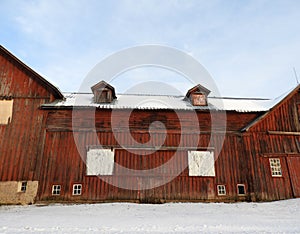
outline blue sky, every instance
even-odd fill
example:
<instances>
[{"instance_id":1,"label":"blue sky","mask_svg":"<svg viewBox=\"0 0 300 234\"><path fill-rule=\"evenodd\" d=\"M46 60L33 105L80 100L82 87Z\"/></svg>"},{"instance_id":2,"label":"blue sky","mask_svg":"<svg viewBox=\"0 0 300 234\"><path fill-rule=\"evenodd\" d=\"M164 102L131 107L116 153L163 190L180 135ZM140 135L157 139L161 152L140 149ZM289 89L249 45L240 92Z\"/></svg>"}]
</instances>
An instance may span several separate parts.
<instances>
[{"instance_id":1,"label":"blue sky","mask_svg":"<svg viewBox=\"0 0 300 234\"><path fill-rule=\"evenodd\" d=\"M37 72L56 85L63 91L77 91L81 83L91 69L100 61L117 51L134 46L148 44L154 44L170 46L186 52L194 57L206 68L213 78L222 96L249 97L274 97L278 96L296 85L296 81L293 68L300 74L300 1L239 1L230 0L226 1L176 0L112 0L108 1L102 0L89 1L73 0L30 1L12 0L0 0L0 43ZM126 73L115 79L113 83L118 92L123 92L136 82L155 80L171 83L183 92L191 86L184 78L172 72L157 68L140 68Z\"/></svg>"}]
</instances>

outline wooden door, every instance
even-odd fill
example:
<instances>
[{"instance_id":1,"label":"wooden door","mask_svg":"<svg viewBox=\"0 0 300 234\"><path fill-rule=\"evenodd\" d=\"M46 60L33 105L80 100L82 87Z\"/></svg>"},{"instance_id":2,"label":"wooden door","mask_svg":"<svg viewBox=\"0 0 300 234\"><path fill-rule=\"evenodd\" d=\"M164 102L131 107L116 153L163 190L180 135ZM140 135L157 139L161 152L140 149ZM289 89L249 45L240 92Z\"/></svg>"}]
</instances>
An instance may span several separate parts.
<instances>
[{"instance_id":1,"label":"wooden door","mask_svg":"<svg viewBox=\"0 0 300 234\"><path fill-rule=\"evenodd\" d=\"M289 169L289 173L292 187L293 193L295 197L300 197L300 157L288 157L287 160L288 165Z\"/></svg>"}]
</instances>

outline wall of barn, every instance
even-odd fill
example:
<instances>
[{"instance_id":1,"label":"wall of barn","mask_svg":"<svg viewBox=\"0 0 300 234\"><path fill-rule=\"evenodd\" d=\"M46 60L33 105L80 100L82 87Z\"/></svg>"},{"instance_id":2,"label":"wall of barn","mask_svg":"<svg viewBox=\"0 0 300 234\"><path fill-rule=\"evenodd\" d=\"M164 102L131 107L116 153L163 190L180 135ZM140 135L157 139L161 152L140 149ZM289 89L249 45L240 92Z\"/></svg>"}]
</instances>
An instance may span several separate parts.
<instances>
[{"instance_id":1,"label":"wall of barn","mask_svg":"<svg viewBox=\"0 0 300 234\"><path fill-rule=\"evenodd\" d=\"M40 109L41 105L48 102L53 99L53 96L35 80L31 78L29 73L16 64L8 57L0 52L0 100L13 100L13 108L12 115L7 124L0 124L0 181L10 181L14 182L21 181L36 181L39 179L41 167L41 159L43 151L45 132L44 130L47 113Z\"/></svg>"},{"instance_id":2,"label":"wall of barn","mask_svg":"<svg viewBox=\"0 0 300 234\"><path fill-rule=\"evenodd\" d=\"M242 145L241 135L237 134L237 130L243 127L245 123L255 118L257 114L245 114L241 113L239 117L231 113L226 114L229 121L228 129L230 133L226 136L223 148L215 163L216 177L208 177L189 176L187 166L177 177L172 170L180 165L187 165L187 155L188 147L198 146L202 150L215 146L217 142L222 142L221 134L216 134L211 138L210 129L206 127L211 125L209 113L197 113L202 131L198 140L195 134L195 123L189 120L189 112L184 112L185 120L182 124L189 132L181 132L178 119L173 111L135 111L129 120L130 132L126 132L124 125L126 121L122 119L126 110L119 110L119 123L117 132L112 133L110 122L111 110L105 110L97 111L95 115L96 123L92 124L89 118L88 110L82 110L72 124L72 112L68 110L49 110L46 128L47 129L43 160L43 176L40 180L39 200L92 201L127 200L145 201L198 200L221 200L225 201L234 200L249 200L248 190L249 176L248 171L250 167L247 156L240 153ZM108 176L111 180L118 181L121 177L128 184L147 183L167 177L174 176L169 183L150 190L129 190L116 187L109 184L95 176L86 176L86 168L84 160L80 155L86 156L88 146L94 146L100 143L103 146L115 148L115 162L127 168L138 170L144 170L158 167L171 159L177 149L179 153L179 159L166 171L154 175L146 179L137 174L128 176L115 171L113 176ZM162 142L164 148L149 155L142 155L146 149L136 149L131 154L119 146L135 146L134 140L147 145L151 135L152 145L147 146L152 147L158 145ZM157 129L149 135L149 125L154 121L162 121L167 129L167 134L164 140L164 133ZM82 184L83 188L82 196L72 195L72 185L78 183ZM246 196L237 196L237 184L244 184L246 188ZM217 184L226 185L226 196L217 196ZM52 195L52 185L62 185L61 195ZM181 140L185 148L178 148ZM95 131L90 131L95 125ZM76 146L74 137L79 145ZM208 144L212 139L212 145Z\"/></svg>"},{"instance_id":3,"label":"wall of barn","mask_svg":"<svg viewBox=\"0 0 300 234\"><path fill-rule=\"evenodd\" d=\"M297 91L295 94L276 107L263 119L250 129L248 133L244 134L243 140L246 152L251 158L252 170L251 172L253 180L250 187L251 193L253 194L254 200L273 200L286 199L300 196L299 186L300 184L300 159L300 134L298 134L300 129L299 121L300 117L299 113L300 96ZM282 175L281 177L272 177L269 160L271 158L279 158L281 163Z\"/></svg>"},{"instance_id":4,"label":"wall of barn","mask_svg":"<svg viewBox=\"0 0 300 234\"><path fill-rule=\"evenodd\" d=\"M245 152L243 147L243 143L241 135L237 134L227 134L224 142L222 150L216 162L216 185L226 185L227 192L226 196L218 196L217 199L220 200L245 200L249 201L252 199L251 194L250 186L251 180L251 174L248 172L251 171L251 163L248 156ZM238 195L237 190L237 185L239 184L245 185L245 195Z\"/></svg>"}]
</instances>

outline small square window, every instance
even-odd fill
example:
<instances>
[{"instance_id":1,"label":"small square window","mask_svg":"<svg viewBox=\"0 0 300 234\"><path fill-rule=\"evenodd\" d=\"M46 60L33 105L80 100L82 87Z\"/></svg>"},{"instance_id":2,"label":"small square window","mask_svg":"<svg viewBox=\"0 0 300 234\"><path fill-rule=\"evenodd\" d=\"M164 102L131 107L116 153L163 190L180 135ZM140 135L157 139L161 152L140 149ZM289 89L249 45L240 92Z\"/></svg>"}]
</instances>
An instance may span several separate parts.
<instances>
[{"instance_id":1,"label":"small square window","mask_svg":"<svg viewBox=\"0 0 300 234\"><path fill-rule=\"evenodd\" d=\"M270 158L269 160L271 171L272 176L275 177L281 177L282 175L281 166L280 159L278 158Z\"/></svg>"},{"instance_id":2,"label":"small square window","mask_svg":"<svg viewBox=\"0 0 300 234\"><path fill-rule=\"evenodd\" d=\"M60 195L61 191L61 185L53 185L52 188L52 195Z\"/></svg>"},{"instance_id":3,"label":"small square window","mask_svg":"<svg viewBox=\"0 0 300 234\"><path fill-rule=\"evenodd\" d=\"M76 195L81 195L82 191L82 185L80 184L74 184L73 187L73 193L71 194Z\"/></svg>"},{"instance_id":4,"label":"small square window","mask_svg":"<svg viewBox=\"0 0 300 234\"><path fill-rule=\"evenodd\" d=\"M243 184L239 184L238 183L237 188L238 195L245 195L246 194L245 185Z\"/></svg>"},{"instance_id":5,"label":"small square window","mask_svg":"<svg viewBox=\"0 0 300 234\"><path fill-rule=\"evenodd\" d=\"M219 196L226 195L226 186L224 185L217 185L217 191Z\"/></svg>"},{"instance_id":6,"label":"small square window","mask_svg":"<svg viewBox=\"0 0 300 234\"><path fill-rule=\"evenodd\" d=\"M21 181L20 183L19 181L18 187L18 191L21 192L26 192L27 188L27 181Z\"/></svg>"}]
</instances>

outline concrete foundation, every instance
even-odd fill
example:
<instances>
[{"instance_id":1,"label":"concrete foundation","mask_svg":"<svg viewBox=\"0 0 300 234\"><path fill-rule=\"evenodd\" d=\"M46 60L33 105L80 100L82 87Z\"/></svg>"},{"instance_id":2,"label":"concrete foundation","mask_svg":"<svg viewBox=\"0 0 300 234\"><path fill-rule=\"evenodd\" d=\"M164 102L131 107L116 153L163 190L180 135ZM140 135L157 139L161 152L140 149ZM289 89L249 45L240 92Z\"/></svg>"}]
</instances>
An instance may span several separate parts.
<instances>
[{"instance_id":1,"label":"concrete foundation","mask_svg":"<svg viewBox=\"0 0 300 234\"><path fill-rule=\"evenodd\" d=\"M26 204L31 204L35 202L36 194L37 196L38 186L38 181L7 181L3 182L0 182L0 204L21 204L25 205ZM22 182L26 182L25 191L23 186L23 192L22 190L21 192Z\"/></svg>"}]
</instances>

